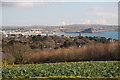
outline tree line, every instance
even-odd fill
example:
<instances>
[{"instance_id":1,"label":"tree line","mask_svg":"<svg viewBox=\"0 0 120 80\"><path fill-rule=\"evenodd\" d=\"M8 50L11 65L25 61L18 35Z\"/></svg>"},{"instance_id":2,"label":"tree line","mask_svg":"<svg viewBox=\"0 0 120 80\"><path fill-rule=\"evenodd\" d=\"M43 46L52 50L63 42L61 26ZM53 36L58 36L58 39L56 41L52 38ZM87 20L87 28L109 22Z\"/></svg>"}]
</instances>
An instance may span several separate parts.
<instances>
[{"instance_id":1,"label":"tree line","mask_svg":"<svg viewBox=\"0 0 120 80\"><path fill-rule=\"evenodd\" d=\"M112 38L107 39L104 37L90 37L84 36L86 37L80 36L75 37L57 36L45 36L37 35L34 35L30 36L26 37L28 38L23 37L19 39L13 38L4 38L2 39L2 43L3 51L2 49L3 55L3 63L6 64L19 64L36 63L53 62L77 61L96 60L118 60L120 59L120 55L118 51L119 49L119 40L115 40L111 39Z\"/></svg>"}]
</instances>

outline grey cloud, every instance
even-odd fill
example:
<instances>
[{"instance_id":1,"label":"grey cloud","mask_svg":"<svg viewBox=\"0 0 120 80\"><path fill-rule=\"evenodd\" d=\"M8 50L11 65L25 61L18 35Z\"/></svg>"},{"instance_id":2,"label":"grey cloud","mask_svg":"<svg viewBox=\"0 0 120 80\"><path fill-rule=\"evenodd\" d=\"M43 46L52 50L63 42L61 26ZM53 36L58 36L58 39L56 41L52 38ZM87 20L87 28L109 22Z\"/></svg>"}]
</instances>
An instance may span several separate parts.
<instances>
[{"instance_id":1,"label":"grey cloud","mask_svg":"<svg viewBox=\"0 0 120 80\"><path fill-rule=\"evenodd\" d=\"M37 2L39 3L35 2L3 2L2 5L2 7L11 7L15 8L20 7L30 7L37 6L41 6L46 7L44 6L49 6L49 3Z\"/></svg>"}]
</instances>

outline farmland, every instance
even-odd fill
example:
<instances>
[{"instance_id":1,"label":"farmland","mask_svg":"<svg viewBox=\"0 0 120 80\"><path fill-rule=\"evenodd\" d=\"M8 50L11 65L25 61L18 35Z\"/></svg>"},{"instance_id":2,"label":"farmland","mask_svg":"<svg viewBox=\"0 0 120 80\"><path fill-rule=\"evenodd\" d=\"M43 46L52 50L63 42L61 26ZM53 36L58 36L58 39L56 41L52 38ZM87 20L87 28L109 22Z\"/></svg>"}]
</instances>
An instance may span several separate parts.
<instances>
[{"instance_id":1,"label":"farmland","mask_svg":"<svg viewBox=\"0 0 120 80\"><path fill-rule=\"evenodd\" d=\"M3 78L7 80L11 78L92 78L90 77L96 78L118 78L120 75L120 61L90 61L88 62L73 62L67 63L69 62L59 63L50 63L38 64L34 64L18 65L13 65L3 66L2 68L3 70L2 74ZM86 80L88 79L84 79L82 80ZM113 79L109 79L111 80ZM118 79L114 79L116 80Z\"/></svg>"}]
</instances>

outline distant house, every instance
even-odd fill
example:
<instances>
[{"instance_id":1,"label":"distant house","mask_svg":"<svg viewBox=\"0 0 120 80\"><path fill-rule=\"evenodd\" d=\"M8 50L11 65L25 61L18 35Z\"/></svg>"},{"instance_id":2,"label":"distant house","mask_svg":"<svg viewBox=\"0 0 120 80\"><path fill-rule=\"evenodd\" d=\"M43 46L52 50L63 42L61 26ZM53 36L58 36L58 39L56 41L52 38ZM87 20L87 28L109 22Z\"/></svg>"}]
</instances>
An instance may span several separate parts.
<instances>
[{"instance_id":1,"label":"distant house","mask_svg":"<svg viewBox=\"0 0 120 80\"><path fill-rule=\"evenodd\" d=\"M52 33L46 33L46 36L54 36L56 34Z\"/></svg>"},{"instance_id":2,"label":"distant house","mask_svg":"<svg viewBox=\"0 0 120 80\"><path fill-rule=\"evenodd\" d=\"M6 34L2 34L2 37L8 37L8 35Z\"/></svg>"}]
</instances>

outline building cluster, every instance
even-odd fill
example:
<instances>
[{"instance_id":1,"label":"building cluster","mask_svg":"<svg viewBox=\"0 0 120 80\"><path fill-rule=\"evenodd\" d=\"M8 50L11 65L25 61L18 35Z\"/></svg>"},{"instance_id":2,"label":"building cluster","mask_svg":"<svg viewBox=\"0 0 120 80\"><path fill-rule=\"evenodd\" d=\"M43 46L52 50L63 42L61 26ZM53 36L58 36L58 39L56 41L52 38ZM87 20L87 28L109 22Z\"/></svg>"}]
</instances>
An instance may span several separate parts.
<instances>
[{"instance_id":1,"label":"building cluster","mask_svg":"<svg viewBox=\"0 0 120 80\"><path fill-rule=\"evenodd\" d=\"M44 35L51 36L56 35L54 33L46 32L44 32L40 29L27 29L29 30L25 29L2 29L4 30L0 30L2 31L0 32L3 38L4 37L13 37L11 38L15 37L13 38L19 38L23 36L36 35Z\"/></svg>"},{"instance_id":2,"label":"building cluster","mask_svg":"<svg viewBox=\"0 0 120 80\"><path fill-rule=\"evenodd\" d=\"M42 29L29 29L31 30L21 29L23 30L19 29L18 30L16 29L3 29L2 32L2 34L30 34L39 33L37 34L44 33L40 30Z\"/></svg>"}]
</instances>

